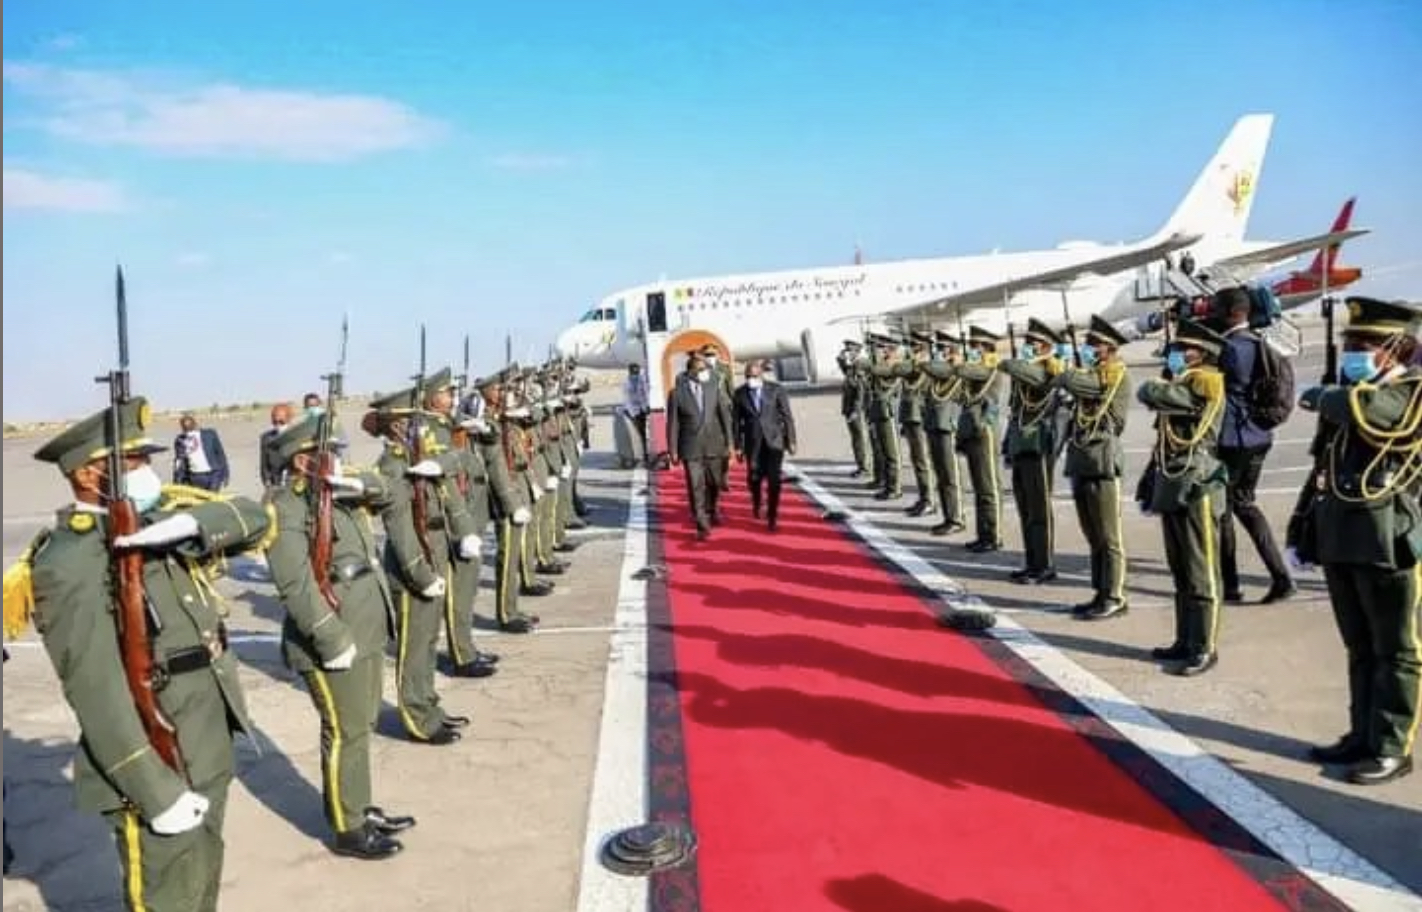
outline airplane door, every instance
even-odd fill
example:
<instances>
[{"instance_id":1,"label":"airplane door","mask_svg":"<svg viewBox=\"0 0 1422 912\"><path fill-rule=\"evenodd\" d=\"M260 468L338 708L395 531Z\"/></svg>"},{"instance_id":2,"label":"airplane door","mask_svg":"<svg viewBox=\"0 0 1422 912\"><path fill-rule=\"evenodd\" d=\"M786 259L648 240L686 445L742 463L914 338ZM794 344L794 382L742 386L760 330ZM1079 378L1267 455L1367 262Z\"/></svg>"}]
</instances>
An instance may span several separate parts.
<instances>
[{"instance_id":1,"label":"airplane door","mask_svg":"<svg viewBox=\"0 0 1422 912\"><path fill-rule=\"evenodd\" d=\"M665 292L658 291L649 293L646 300L647 328L649 332L667 332L667 327Z\"/></svg>"}]
</instances>

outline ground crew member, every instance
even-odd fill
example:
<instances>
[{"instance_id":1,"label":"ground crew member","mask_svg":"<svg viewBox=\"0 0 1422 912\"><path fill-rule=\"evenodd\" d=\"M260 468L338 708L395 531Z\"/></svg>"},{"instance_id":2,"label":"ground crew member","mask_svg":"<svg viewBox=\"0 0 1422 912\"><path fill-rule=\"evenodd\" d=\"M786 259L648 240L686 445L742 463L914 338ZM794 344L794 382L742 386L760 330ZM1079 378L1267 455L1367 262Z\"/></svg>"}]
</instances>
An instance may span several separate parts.
<instances>
[{"instance_id":1,"label":"ground crew member","mask_svg":"<svg viewBox=\"0 0 1422 912\"><path fill-rule=\"evenodd\" d=\"M368 859L389 858L403 848L392 835L414 825L414 818L387 814L371 803L370 741L382 702L387 620L394 606L383 577L369 512L387 507L389 488L378 473L344 474L338 465L330 476L321 478L316 454L326 416L300 420L268 440L264 456L285 480L267 490L277 533L265 552L271 576L286 612L281 636L286 664L303 677L320 719L321 777L326 819L335 835L333 849L339 854ZM317 523L311 492L318 484L331 487L330 525L331 549L324 582L318 579L312 565L313 541ZM333 605L324 598L323 583L337 602Z\"/></svg>"},{"instance_id":2,"label":"ground crew member","mask_svg":"<svg viewBox=\"0 0 1422 912\"><path fill-rule=\"evenodd\" d=\"M962 488L956 444L957 427L961 411L960 395L963 381L956 375L955 367L962 362L961 341L941 331L935 331L935 343L931 360L923 367L928 376L925 388L924 424L942 521L930 530L933 535L945 536L966 528L962 503Z\"/></svg>"},{"instance_id":3,"label":"ground crew member","mask_svg":"<svg viewBox=\"0 0 1422 912\"><path fill-rule=\"evenodd\" d=\"M865 411L867 394L863 349L862 344L854 340L845 340L843 349L837 357L837 362L843 378L841 388L841 414L845 421L849 435L855 468L850 477L859 478L872 473L874 468Z\"/></svg>"},{"instance_id":4,"label":"ground crew member","mask_svg":"<svg viewBox=\"0 0 1422 912\"><path fill-rule=\"evenodd\" d=\"M1318 762L1350 764L1345 777L1354 784L1381 784L1411 773L1419 721L1419 683L1422 679L1422 650L1418 637L1419 557L1422 553L1422 513L1419 509L1419 425L1422 421L1422 372L1413 366L1422 314L1417 304L1356 297L1345 300L1349 315L1341 361L1342 385L1310 388L1301 395L1300 406L1319 414L1324 456L1310 481L1315 489L1304 526L1312 529L1308 542L1300 540L1298 523L1290 523L1290 552L1323 566L1335 619L1348 656L1350 707L1348 731L1335 744L1310 750Z\"/></svg>"},{"instance_id":5,"label":"ground crew member","mask_svg":"<svg viewBox=\"0 0 1422 912\"><path fill-rule=\"evenodd\" d=\"M33 619L81 731L73 776L78 808L103 814L114 832L122 873L124 905L131 912L216 912L224 861L223 832L227 795L234 773L234 732L251 732L237 664L207 578L197 562L258 548L270 525L263 505L243 497L222 497L173 510L164 509L162 481L149 462L152 454L166 450L149 436L150 412L146 399L136 396L117 407L124 492L140 517L140 531L111 539L107 506L112 496L108 409L79 421L40 447L34 458L57 466L69 482L75 501L57 512L57 524L34 541L24 562L33 596ZM151 635L143 655L124 655L117 626L124 616L123 605L109 582L116 557L141 554L142 591L132 594L144 607ZM167 748L148 736L126 678L131 663L152 664L157 708L174 729L174 766L159 753Z\"/></svg>"},{"instance_id":6,"label":"ground crew member","mask_svg":"<svg viewBox=\"0 0 1422 912\"><path fill-rule=\"evenodd\" d=\"M1081 364L1066 366L1056 382L1071 398L1064 473L1071 481L1072 493L1079 523L1090 550L1092 598L1072 608L1075 617L1100 621L1126 611L1126 557L1122 520L1122 477L1124 473L1124 450L1121 440L1129 410L1131 380L1118 350L1126 342L1111 324L1094 315L1084 341L1077 354Z\"/></svg>"},{"instance_id":7,"label":"ground crew member","mask_svg":"<svg viewBox=\"0 0 1422 912\"><path fill-rule=\"evenodd\" d=\"M933 333L916 331L911 334L912 348L911 357L899 362L898 372L902 380L902 391L899 410L899 420L903 436L907 442L909 455L919 499L905 511L911 516L930 514L936 511L936 484L929 455L927 438L924 426L924 411L928 376L922 369L929 359Z\"/></svg>"},{"instance_id":8,"label":"ground crew member","mask_svg":"<svg viewBox=\"0 0 1422 912\"><path fill-rule=\"evenodd\" d=\"M1215 452L1225 406L1224 377L1217 364L1226 342L1221 336L1193 320L1181 320L1166 359L1172 378L1144 381L1137 394L1141 402L1157 413L1156 476L1152 490L1151 511L1161 516L1165 550L1175 589L1175 637L1171 645L1152 653L1168 662L1168 672L1189 677L1206 672L1216 664L1219 615L1222 598L1218 544L1218 524L1223 515L1227 475Z\"/></svg>"},{"instance_id":9,"label":"ground crew member","mask_svg":"<svg viewBox=\"0 0 1422 912\"><path fill-rule=\"evenodd\" d=\"M966 361L955 368L954 373L964 381L960 389L961 409L957 434L957 446L967 459L975 506L976 538L965 546L972 553L994 552L1001 548L1001 511L1002 495L998 462L999 414L1004 375L1000 372L997 346L1001 337L976 326L968 326Z\"/></svg>"},{"instance_id":10,"label":"ground crew member","mask_svg":"<svg viewBox=\"0 0 1422 912\"><path fill-rule=\"evenodd\" d=\"M1020 583L1042 583L1057 578L1054 563L1054 517L1052 499L1052 482L1055 447L1056 378L1065 366L1055 353L1062 339L1041 321L1031 318L1028 323L1018 357L1002 361L1001 369L1013 380L1009 394L1009 417L1006 438L1007 455L1011 465L1013 490L1024 546L1024 567L1012 572L1009 578Z\"/></svg>"}]
</instances>

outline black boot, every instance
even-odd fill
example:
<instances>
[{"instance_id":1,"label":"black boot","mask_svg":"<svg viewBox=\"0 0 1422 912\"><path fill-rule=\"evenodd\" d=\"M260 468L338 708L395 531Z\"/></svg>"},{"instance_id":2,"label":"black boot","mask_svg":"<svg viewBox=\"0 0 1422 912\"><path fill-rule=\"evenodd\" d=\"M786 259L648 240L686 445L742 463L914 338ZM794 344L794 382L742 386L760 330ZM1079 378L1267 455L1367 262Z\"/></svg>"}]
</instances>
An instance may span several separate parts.
<instances>
[{"instance_id":1,"label":"black boot","mask_svg":"<svg viewBox=\"0 0 1422 912\"><path fill-rule=\"evenodd\" d=\"M334 840L333 850L336 854L366 860L378 860L388 858L400 852L403 847L399 841L381 831L368 817L360 828L337 834Z\"/></svg>"}]
</instances>

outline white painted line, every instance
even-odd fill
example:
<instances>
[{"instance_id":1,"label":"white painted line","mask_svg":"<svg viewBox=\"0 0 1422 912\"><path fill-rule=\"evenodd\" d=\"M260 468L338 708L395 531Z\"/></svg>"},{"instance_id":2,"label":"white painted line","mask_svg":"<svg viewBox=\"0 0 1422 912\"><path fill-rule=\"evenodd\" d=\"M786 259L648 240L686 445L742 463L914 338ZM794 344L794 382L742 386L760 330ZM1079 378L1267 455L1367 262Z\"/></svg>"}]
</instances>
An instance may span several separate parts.
<instances>
[{"instance_id":1,"label":"white painted line","mask_svg":"<svg viewBox=\"0 0 1422 912\"><path fill-rule=\"evenodd\" d=\"M1416 912L1422 908L1422 898L1335 839L1101 679L1088 672L1000 611L996 625L989 633L1188 785L1280 856L1357 912ZM884 533L801 470L800 485L822 508L844 512L847 525L879 552L932 591L948 592L939 598L947 604L985 603Z\"/></svg>"},{"instance_id":2,"label":"white painted line","mask_svg":"<svg viewBox=\"0 0 1422 912\"><path fill-rule=\"evenodd\" d=\"M634 912L649 907L649 880L616 874L602 865L599 858L605 838L618 830L646 823L649 811L646 778L647 679L647 583L631 577L648 563L649 519L648 474L640 466L632 472L624 554L606 674L598 751L591 789L576 912Z\"/></svg>"}]
</instances>

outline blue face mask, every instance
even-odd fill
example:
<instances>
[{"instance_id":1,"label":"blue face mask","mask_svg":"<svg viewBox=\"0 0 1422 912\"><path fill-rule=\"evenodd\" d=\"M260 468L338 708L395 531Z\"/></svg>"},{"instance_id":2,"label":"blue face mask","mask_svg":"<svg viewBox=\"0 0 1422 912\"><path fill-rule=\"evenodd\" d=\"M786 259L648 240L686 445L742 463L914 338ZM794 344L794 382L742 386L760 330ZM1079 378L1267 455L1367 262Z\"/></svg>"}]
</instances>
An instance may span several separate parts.
<instances>
[{"instance_id":1,"label":"blue face mask","mask_svg":"<svg viewBox=\"0 0 1422 912\"><path fill-rule=\"evenodd\" d=\"M972 349L967 352L967 360L971 362L980 362L982 359L982 352L976 349Z\"/></svg>"},{"instance_id":2,"label":"blue face mask","mask_svg":"<svg viewBox=\"0 0 1422 912\"><path fill-rule=\"evenodd\" d=\"M1370 379L1379 372L1372 352L1366 351L1344 351L1341 356L1340 369L1344 377L1355 383Z\"/></svg>"},{"instance_id":3,"label":"blue face mask","mask_svg":"<svg viewBox=\"0 0 1422 912\"><path fill-rule=\"evenodd\" d=\"M1082 365L1087 367L1094 366L1097 362L1098 358L1096 350L1090 346L1084 344L1080 346L1079 353Z\"/></svg>"},{"instance_id":4,"label":"blue face mask","mask_svg":"<svg viewBox=\"0 0 1422 912\"><path fill-rule=\"evenodd\" d=\"M1186 370L1187 366L1184 353L1178 350L1171 350L1167 355L1166 361L1168 369L1173 376L1178 376Z\"/></svg>"},{"instance_id":5,"label":"blue face mask","mask_svg":"<svg viewBox=\"0 0 1422 912\"><path fill-rule=\"evenodd\" d=\"M1061 343L1055 346L1055 353L1057 357L1063 360L1072 360L1072 346L1068 343Z\"/></svg>"},{"instance_id":6,"label":"blue face mask","mask_svg":"<svg viewBox=\"0 0 1422 912\"><path fill-rule=\"evenodd\" d=\"M309 419L318 417L324 414L325 409L321 406L310 406L305 409L305 416Z\"/></svg>"},{"instance_id":7,"label":"blue face mask","mask_svg":"<svg viewBox=\"0 0 1422 912\"><path fill-rule=\"evenodd\" d=\"M1036 357L1037 353L1036 346L1030 343L1023 343L1019 348L1019 358L1025 360L1030 360Z\"/></svg>"}]
</instances>

